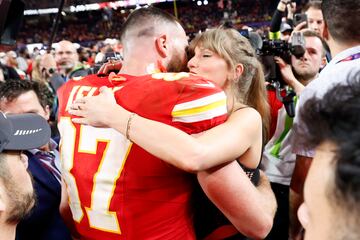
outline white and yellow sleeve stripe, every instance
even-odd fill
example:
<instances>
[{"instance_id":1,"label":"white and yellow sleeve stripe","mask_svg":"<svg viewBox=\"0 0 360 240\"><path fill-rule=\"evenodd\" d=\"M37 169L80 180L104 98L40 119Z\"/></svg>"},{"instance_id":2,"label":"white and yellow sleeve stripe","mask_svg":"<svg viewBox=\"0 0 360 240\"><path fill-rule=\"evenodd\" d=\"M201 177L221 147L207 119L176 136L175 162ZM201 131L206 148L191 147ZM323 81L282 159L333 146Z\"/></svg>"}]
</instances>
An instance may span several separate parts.
<instances>
[{"instance_id":1,"label":"white and yellow sleeve stripe","mask_svg":"<svg viewBox=\"0 0 360 240\"><path fill-rule=\"evenodd\" d=\"M197 122L210 119L227 114L226 100L226 96L224 92L220 92L222 93L217 93L206 97L183 103L175 105L175 106L172 112L173 122L181 122L188 123Z\"/></svg>"}]
</instances>

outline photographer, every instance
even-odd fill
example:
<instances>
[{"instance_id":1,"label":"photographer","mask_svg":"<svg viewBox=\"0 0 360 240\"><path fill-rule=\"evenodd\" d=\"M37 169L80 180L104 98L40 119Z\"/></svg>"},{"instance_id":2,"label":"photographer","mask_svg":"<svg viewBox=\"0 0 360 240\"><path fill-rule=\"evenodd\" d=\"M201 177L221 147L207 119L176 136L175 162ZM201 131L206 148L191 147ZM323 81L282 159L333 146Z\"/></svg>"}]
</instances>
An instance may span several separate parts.
<instances>
[{"instance_id":1,"label":"photographer","mask_svg":"<svg viewBox=\"0 0 360 240\"><path fill-rule=\"evenodd\" d=\"M292 129L292 124L293 118L290 117L285 110L284 104L278 100L273 89L269 89L269 100L272 115L271 124L274 128L272 137L265 147L262 162L262 168L270 179L271 185L277 199L278 207L274 222L274 226L267 239L288 239L289 219L289 188L292 174L295 164L296 155L291 152L291 140L293 136ZM287 84L299 95L306 85L318 76L322 61L325 55L322 39L313 31L308 30L303 32L306 49L304 56L297 58L291 55L291 65L287 64L281 57L274 57L280 69L282 80ZM296 104L296 96L294 101Z\"/></svg>"},{"instance_id":2,"label":"photographer","mask_svg":"<svg viewBox=\"0 0 360 240\"><path fill-rule=\"evenodd\" d=\"M7 66L4 64L0 62L0 84L1 82L5 82L9 79L20 79L20 77L14 68Z\"/></svg>"},{"instance_id":3,"label":"photographer","mask_svg":"<svg viewBox=\"0 0 360 240\"><path fill-rule=\"evenodd\" d=\"M280 68L282 78L295 92L298 97L306 85L317 77L320 70L323 66L325 56L325 52L326 44L323 40L315 31L310 30L306 30L302 32L305 39L305 43L306 49L304 56L298 58L294 56L291 57L291 65L287 64L284 60L279 57L275 57L275 59Z\"/></svg>"},{"instance_id":4,"label":"photographer","mask_svg":"<svg viewBox=\"0 0 360 240\"><path fill-rule=\"evenodd\" d=\"M296 8L296 3L289 0L280 0L278 4L276 11L275 11L271 21L271 25L270 29L269 38L270 40L277 39L289 39L283 37L284 33L286 33L284 26L289 26L289 30L291 30L293 26L293 16L295 12ZM286 8L288 13L286 21L282 20L285 15L286 10Z\"/></svg>"},{"instance_id":5,"label":"photographer","mask_svg":"<svg viewBox=\"0 0 360 240\"><path fill-rule=\"evenodd\" d=\"M302 13L306 14L307 18L307 22L308 28L314 31L322 37L323 37L324 29L324 22L323 15L321 9L321 1L309 1L302 10Z\"/></svg>"},{"instance_id":6,"label":"photographer","mask_svg":"<svg viewBox=\"0 0 360 240\"><path fill-rule=\"evenodd\" d=\"M294 20L294 22L296 26L294 27L294 31L299 31L307 29L309 29L316 32L320 36L324 39L324 30L325 24L322 11L321 10L321 1L315 0L311 0L304 6L301 12L301 14L299 14L300 19L300 22ZM330 62L331 58L332 58L331 55L330 50L328 45L326 43L325 47L326 51L326 62ZM305 19L300 18L305 16ZM301 20L305 20L302 23ZM297 17L295 13L295 18Z\"/></svg>"}]
</instances>

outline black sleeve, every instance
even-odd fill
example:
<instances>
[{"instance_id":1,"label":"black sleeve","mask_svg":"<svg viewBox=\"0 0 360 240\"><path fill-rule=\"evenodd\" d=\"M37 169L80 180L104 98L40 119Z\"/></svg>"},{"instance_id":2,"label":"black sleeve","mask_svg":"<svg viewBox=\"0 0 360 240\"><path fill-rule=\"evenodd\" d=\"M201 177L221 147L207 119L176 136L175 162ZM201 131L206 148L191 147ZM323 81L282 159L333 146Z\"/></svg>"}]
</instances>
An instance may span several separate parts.
<instances>
[{"instance_id":1,"label":"black sleeve","mask_svg":"<svg viewBox=\"0 0 360 240\"><path fill-rule=\"evenodd\" d=\"M50 78L50 83L53 88L55 91L56 92L65 82L64 78L59 74L58 73L54 73Z\"/></svg>"},{"instance_id":2,"label":"black sleeve","mask_svg":"<svg viewBox=\"0 0 360 240\"><path fill-rule=\"evenodd\" d=\"M272 18L270 30L270 32L275 32L273 33L280 31L281 22L283 15L284 12L282 12L277 9L276 10Z\"/></svg>"},{"instance_id":3,"label":"black sleeve","mask_svg":"<svg viewBox=\"0 0 360 240\"><path fill-rule=\"evenodd\" d=\"M0 66L3 70L3 72L5 81L11 79L21 79L20 77L14 68L2 65Z\"/></svg>"}]
</instances>

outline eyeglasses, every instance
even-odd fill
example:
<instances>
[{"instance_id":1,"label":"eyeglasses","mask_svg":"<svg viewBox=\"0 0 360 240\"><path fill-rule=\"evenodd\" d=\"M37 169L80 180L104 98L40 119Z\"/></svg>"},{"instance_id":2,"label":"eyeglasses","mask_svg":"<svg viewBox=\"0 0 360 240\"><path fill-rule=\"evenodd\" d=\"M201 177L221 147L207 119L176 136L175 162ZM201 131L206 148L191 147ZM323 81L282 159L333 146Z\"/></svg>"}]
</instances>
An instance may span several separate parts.
<instances>
[{"instance_id":1,"label":"eyeglasses","mask_svg":"<svg viewBox=\"0 0 360 240\"><path fill-rule=\"evenodd\" d=\"M62 54L71 55L75 53L71 51L70 51L60 51L55 53L58 55L64 55Z\"/></svg>"}]
</instances>

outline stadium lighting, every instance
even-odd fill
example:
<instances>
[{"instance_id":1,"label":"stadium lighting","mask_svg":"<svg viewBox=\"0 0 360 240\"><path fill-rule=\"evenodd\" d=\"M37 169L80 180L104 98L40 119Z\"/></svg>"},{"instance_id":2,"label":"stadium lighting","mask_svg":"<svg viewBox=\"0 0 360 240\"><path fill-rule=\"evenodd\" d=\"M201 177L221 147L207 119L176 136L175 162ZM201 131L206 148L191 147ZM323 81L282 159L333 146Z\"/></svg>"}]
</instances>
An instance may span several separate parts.
<instances>
[{"instance_id":1,"label":"stadium lighting","mask_svg":"<svg viewBox=\"0 0 360 240\"><path fill-rule=\"evenodd\" d=\"M116 9L122 7L127 7L139 5L145 5L145 4L149 5L153 3L166 2L171 2L174 0L139 0L133 1L125 0L127 1L121 1L105 2L99 3L74 5L67 7L64 8L64 13L75 12L90 11L102 9L106 7L111 7L109 8ZM47 8L45 9L28 9L24 11L24 15L36 15L49 14L56 13L58 12L58 8Z\"/></svg>"}]
</instances>

